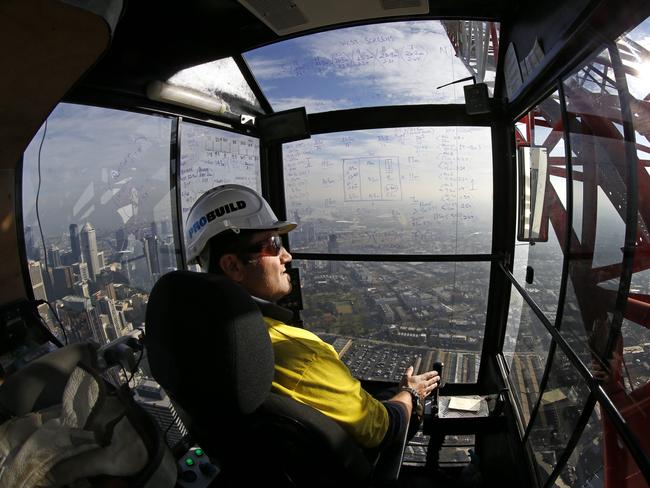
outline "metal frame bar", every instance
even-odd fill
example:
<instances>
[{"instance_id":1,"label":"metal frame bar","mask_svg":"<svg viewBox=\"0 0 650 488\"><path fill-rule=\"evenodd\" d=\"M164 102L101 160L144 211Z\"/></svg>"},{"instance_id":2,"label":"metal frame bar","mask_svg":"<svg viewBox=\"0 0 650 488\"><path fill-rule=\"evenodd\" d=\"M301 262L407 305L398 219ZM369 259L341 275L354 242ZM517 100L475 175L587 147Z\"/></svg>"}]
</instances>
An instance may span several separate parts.
<instances>
[{"instance_id":1,"label":"metal frame bar","mask_svg":"<svg viewBox=\"0 0 650 488\"><path fill-rule=\"evenodd\" d=\"M498 254L442 254L438 255L430 254L425 255L409 254L351 254L307 253L298 251L292 253L293 259L298 260L348 261L372 261L395 262L498 262L503 258Z\"/></svg>"},{"instance_id":2,"label":"metal frame bar","mask_svg":"<svg viewBox=\"0 0 650 488\"><path fill-rule=\"evenodd\" d=\"M262 108L266 114L275 113L267 98L260 86L256 78L250 69L248 64L242 54L233 55L233 58L245 80L248 84L259 102Z\"/></svg>"},{"instance_id":3,"label":"metal frame bar","mask_svg":"<svg viewBox=\"0 0 650 488\"><path fill-rule=\"evenodd\" d=\"M170 186L171 214L175 254L177 265L180 269L187 269L185 249L183 242L182 202L180 184L181 144L181 126L183 121L183 117L177 117L172 120L170 147Z\"/></svg>"}]
</instances>

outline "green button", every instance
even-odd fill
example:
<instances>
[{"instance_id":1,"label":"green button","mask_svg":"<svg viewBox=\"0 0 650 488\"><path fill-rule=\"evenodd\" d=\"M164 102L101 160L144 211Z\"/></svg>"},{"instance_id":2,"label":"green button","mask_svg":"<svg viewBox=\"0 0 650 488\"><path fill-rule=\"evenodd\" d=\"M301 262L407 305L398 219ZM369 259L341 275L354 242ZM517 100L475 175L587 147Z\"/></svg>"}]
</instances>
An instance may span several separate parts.
<instances>
[{"instance_id":1,"label":"green button","mask_svg":"<svg viewBox=\"0 0 650 488\"><path fill-rule=\"evenodd\" d=\"M194 451L194 453L197 457L203 456L204 452L202 449L198 448Z\"/></svg>"},{"instance_id":2,"label":"green button","mask_svg":"<svg viewBox=\"0 0 650 488\"><path fill-rule=\"evenodd\" d=\"M193 466L195 464L193 459L189 458L186 458L185 460L185 464L188 466Z\"/></svg>"}]
</instances>

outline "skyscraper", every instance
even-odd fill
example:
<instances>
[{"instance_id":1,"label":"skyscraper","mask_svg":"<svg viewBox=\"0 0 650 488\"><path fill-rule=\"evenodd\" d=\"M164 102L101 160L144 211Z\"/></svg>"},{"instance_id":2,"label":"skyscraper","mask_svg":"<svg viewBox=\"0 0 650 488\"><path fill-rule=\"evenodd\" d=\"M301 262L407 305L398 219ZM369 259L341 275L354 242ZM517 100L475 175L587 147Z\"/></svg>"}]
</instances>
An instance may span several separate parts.
<instances>
[{"instance_id":1,"label":"skyscraper","mask_svg":"<svg viewBox=\"0 0 650 488\"><path fill-rule=\"evenodd\" d=\"M97 255L98 252L95 229L88 221L82 228L80 235L81 252L84 259L88 264L88 268L90 279L94 281L99 273L100 269L99 263Z\"/></svg>"},{"instance_id":2,"label":"skyscraper","mask_svg":"<svg viewBox=\"0 0 650 488\"><path fill-rule=\"evenodd\" d=\"M81 252L80 241L78 231L78 226L75 224L70 224L69 229L71 249L74 262L80 262L82 258Z\"/></svg>"},{"instance_id":3,"label":"skyscraper","mask_svg":"<svg viewBox=\"0 0 650 488\"><path fill-rule=\"evenodd\" d=\"M145 237L143 244L144 244L144 252L147 259L147 263L149 267L149 271L152 276L156 277L160 275L160 262L158 248L158 239L154 234L149 236Z\"/></svg>"},{"instance_id":4,"label":"skyscraper","mask_svg":"<svg viewBox=\"0 0 650 488\"><path fill-rule=\"evenodd\" d=\"M76 262L72 267L75 274L78 280L82 282L89 281L88 263L82 262Z\"/></svg>"},{"instance_id":5,"label":"skyscraper","mask_svg":"<svg viewBox=\"0 0 650 488\"><path fill-rule=\"evenodd\" d=\"M337 240L337 234L330 234L328 242L328 253L335 254L339 253L339 246ZM338 261L329 261L329 273L331 274L338 273L340 265Z\"/></svg>"},{"instance_id":6,"label":"skyscraper","mask_svg":"<svg viewBox=\"0 0 650 488\"><path fill-rule=\"evenodd\" d=\"M74 278L71 266L62 266L60 267L56 267L52 270L53 274L53 280L54 298L59 299L71 294L73 291Z\"/></svg>"},{"instance_id":7,"label":"skyscraper","mask_svg":"<svg viewBox=\"0 0 650 488\"><path fill-rule=\"evenodd\" d=\"M34 297L38 300L47 300L47 296L46 292L45 285L43 278L42 270L40 261L30 261L28 265L29 267L29 272L34 294Z\"/></svg>"},{"instance_id":8,"label":"skyscraper","mask_svg":"<svg viewBox=\"0 0 650 488\"><path fill-rule=\"evenodd\" d=\"M178 444L183 437L187 435L187 431L185 427L182 423L169 398L159 385L153 381L145 378L135 389L135 394L134 399L149 415L155 419L161 431L165 432L166 439L165 440L169 446L174 446Z\"/></svg>"},{"instance_id":9,"label":"skyscraper","mask_svg":"<svg viewBox=\"0 0 650 488\"><path fill-rule=\"evenodd\" d=\"M27 258L37 261L40 260L40 251L35 245L34 239L33 230L31 226L25 226L25 244L26 248Z\"/></svg>"},{"instance_id":10,"label":"skyscraper","mask_svg":"<svg viewBox=\"0 0 650 488\"><path fill-rule=\"evenodd\" d=\"M47 256L48 265L52 268L58 267L62 265L61 258L61 251L57 246L52 245L48 251Z\"/></svg>"}]
</instances>

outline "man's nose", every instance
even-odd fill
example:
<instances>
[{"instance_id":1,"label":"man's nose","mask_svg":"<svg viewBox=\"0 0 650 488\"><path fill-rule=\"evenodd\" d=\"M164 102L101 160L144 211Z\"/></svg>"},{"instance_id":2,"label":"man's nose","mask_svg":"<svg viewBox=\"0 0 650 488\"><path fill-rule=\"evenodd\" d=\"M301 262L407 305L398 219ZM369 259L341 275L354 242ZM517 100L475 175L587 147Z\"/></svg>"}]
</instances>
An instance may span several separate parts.
<instances>
[{"instance_id":1,"label":"man's nose","mask_svg":"<svg viewBox=\"0 0 650 488\"><path fill-rule=\"evenodd\" d=\"M290 253L288 252L284 246L283 246L281 250L280 257L282 262L284 263L292 261L292 257Z\"/></svg>"}]
</instances>

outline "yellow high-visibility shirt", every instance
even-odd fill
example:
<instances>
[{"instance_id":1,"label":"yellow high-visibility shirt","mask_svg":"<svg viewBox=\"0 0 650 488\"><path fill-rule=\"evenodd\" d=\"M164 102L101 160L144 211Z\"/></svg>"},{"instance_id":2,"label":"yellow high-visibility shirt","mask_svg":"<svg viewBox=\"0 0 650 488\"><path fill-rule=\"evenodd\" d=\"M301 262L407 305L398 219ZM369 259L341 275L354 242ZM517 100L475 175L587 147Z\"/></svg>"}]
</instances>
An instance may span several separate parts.
<instances>
[{"instance_id":1,"label":"yellow high-visibility shirt","mask_svg":"<svg viewBox=\"0 0 650 488\"><path fill-rule=\"evenodd\" d=\"M271 391L288 396L298 401L311 406L337 422L363 447L370 448L379 445L388 429L388 414L383 404L374 398L362 388L360 382L354 378L347 367L340 359L334 348L309 331L288 325L273 319L264 317L274 349L275 361L275 374Z\"/></svg>"}]
</instances>

